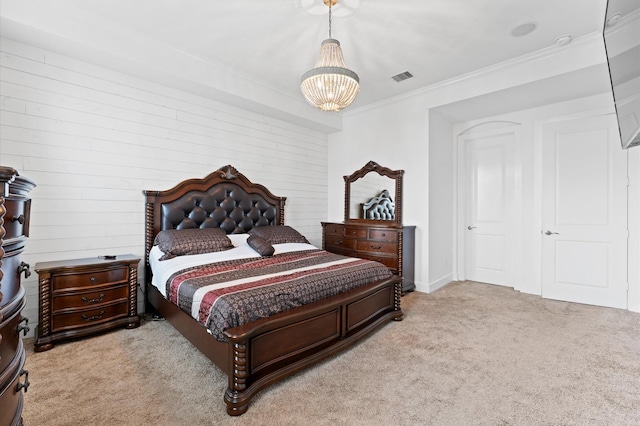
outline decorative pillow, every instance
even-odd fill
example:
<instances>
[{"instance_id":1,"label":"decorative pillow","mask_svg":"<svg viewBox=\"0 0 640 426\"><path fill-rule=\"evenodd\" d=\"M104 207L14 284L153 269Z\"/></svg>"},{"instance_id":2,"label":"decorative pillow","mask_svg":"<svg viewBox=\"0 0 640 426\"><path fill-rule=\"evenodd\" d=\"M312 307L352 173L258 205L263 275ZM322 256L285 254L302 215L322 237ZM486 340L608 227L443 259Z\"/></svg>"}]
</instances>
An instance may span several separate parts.
<instances>
[{"instance_id":1,"label":"decorative pillow","mask_svg":"<svg viewBox=\"0 0 640 426\"><path fill-rule=\"evenodd\" d=\"M289 226L261 226L252 228L249 232L250 234L260 236L270 244L293 243L309 243L307 239L297 231Z\"/></svg>"},{"instance_id":2,"label":"decorative pillow","mask_svg":"<svg viewBox=\"0 0 640 426\"><path fill-rule=\"evenodd\" d=\"M253 234L248 237L247 241L248 245L252 248L262 256L271 256L274 254L275 248L264 239L257 235Z\"/></svg>"},{"instance_id":3,"label":"decorative pillow","mask_svg":"<svg viewBox=\"0 0 640 426\"><path fill-rule=\"evenodd\" d=\"M190 228L188 229L179 229L165 230L158 233L154 242L164 254L159 260L163 260L170 259L177 256L199 254L222 251L230 249L234 247L231 241L223 230L218 228Z\"/></svg>"}]
</instances>

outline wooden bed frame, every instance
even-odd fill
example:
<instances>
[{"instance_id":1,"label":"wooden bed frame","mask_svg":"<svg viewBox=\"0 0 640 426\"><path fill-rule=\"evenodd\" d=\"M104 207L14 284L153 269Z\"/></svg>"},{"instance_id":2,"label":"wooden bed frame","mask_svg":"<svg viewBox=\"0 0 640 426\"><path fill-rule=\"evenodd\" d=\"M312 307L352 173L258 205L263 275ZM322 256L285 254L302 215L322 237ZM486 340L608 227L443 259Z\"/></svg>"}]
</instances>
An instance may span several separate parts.
<instances>
[{"instance_id":1,"label":"wooden bed frame","mask_svg":"<svg viewBox=\"0 0 640 426\"><path fill-rule=\"evenodd\" d=\"M156 234L162 230L196 227L220 227L228 233L246 232L254 225L284 225L284 205L287 198L275 196L262 185L252 183L229 164L201 179L189 179L166 191L143 191L146 200L145 213L146 294L147 310L155 310L174 326L177 330L227 374L229 384L224 396L229 415L240 415L245 412L252 397L263 388L303 369L347 347L390 320L400 321L403 315L400 307L401 279L397 277L375 282L348 292L225 331L229 342L220 342L210 335L205 327L175 305L165 299L151 283L151 272L148 259Z\"/></svg>"}]
</instances>

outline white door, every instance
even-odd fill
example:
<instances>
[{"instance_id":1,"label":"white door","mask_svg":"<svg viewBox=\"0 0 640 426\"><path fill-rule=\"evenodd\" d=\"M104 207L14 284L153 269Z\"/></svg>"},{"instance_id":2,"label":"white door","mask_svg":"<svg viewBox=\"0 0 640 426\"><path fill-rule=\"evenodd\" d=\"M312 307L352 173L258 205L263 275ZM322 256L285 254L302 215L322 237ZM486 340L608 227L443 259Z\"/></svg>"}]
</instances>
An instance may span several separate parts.
<instances>
[{"instance_id":1,"label":"white door","mask_svg":"<svg viewBox=\"0 0 640 426\"><path fill-rule=\"evenodd\" d=\"M542 166L543 170L542 193L542 297L619 308L627 308L627 170L626 151L622 150L616 136L617 130L613 115L603 115L559 122L545 125L542 132L543 142Z\"/></svg>"},{"instance_id":2,"label":"white door","mask_svg":"<svg viewBox=\"0 0 640 426\"><path fill-rule=\"evenodd\" d=\"M466 154L465 169L466 179L465 219L461 232L465 233L465 278L470 280L514 287L514 270L513 195L514 187L513 164L513 149L515 136L513 131L496 131L485 135L467 137L463 141Z\"/></svg>"}]
</instances>

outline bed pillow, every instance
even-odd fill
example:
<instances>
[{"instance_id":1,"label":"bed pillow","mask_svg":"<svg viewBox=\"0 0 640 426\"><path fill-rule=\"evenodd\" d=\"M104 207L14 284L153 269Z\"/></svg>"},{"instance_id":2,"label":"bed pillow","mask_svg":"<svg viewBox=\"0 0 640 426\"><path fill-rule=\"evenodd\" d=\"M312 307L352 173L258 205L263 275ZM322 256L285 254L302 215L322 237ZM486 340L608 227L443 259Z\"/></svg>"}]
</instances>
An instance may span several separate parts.
<instances>
[{"instance_id":1,"label":"bed pillow","mask_svg":"<svg viewBox=\"0 0 640 426\"><path fill-rule=\"evenodd\" d=\"M164 254L159 260L163 260L170 259L177 256L199 254L229 250L234 247L231 241L223 230L219 228L190 228L188 229L179 229L165 230L158 233L154 242Z\"/></svg>"},{"instance_id":2,"label":"bed pillow","mask_svg":"<svg viewBox=\"0 0 640 426\"><path fill-rule=\"evenodd\" d=\"M248 245L252 248L262 256L271 256L274 254L275 248L269 243L264 239L257 235L253 234L248 237L247 241Z\"/></svg>"},{"instance_id":3,"label":"bed pillow","mask_svg":"<svg viewBox=\"0 0 640 426\"><path fill-rule=\"evenodd\" d=\"M249 236L249 234L245 233L241 233L237 234L227 234L227 236L231 241L234 246L235 247L239 247L247 245L247 240Z\"/></svg>"},{"instance_id":4,"label":"bed pillow","mask_svg":"<svg viewBox=\"0 0 640 426\"><path fill-rule=\"evenodd\" d=\"M297 231L289 226L262 226L253 228L249 232L250 234L260 236L270 244L293 243L309 243L307 239Z\"/></svg>"}]
</instances>

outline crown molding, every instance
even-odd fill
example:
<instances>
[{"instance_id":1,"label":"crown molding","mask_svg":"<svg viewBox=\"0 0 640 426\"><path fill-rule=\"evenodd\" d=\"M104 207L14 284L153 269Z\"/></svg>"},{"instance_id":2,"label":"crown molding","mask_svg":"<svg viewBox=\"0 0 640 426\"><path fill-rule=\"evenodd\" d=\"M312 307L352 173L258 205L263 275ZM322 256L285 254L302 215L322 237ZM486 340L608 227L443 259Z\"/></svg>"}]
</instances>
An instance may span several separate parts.
<instances>
[{"instance_id":1,"label":"crown molding","mask_svg":"<svg viewBox=\"0 0 640 426\"><path fill-rule=\"evenodd\" d=\"M586 48L591 48L596 44L604 50L601 32L595 32L575 39L567 46L560 46L554 45L522 56L498 63L427 86L372 104L352 109L344 114L347 116L353 115L418 96L444 91L455 92L454 87L475 80L483 79L501 73L508 73L524 66L535 64L546 61L559 59L571 52ZM462 100L467 96L460 96L455 99L448 99L427 107L431 108L457 101ZM525 84L535 80L549 77L549 75L540 75L538 78L523 80L518 84ZM606 63L606 58L603 50L601 61L591 61L591 65L598 63ZM574 67L574 71L586 67L587 66ZM566 73L567 69L560 72L554 74ZM494 91L489 89L484 94ZM508 85L501 89L509 89Z\"/></svg>"}]
</instances>

